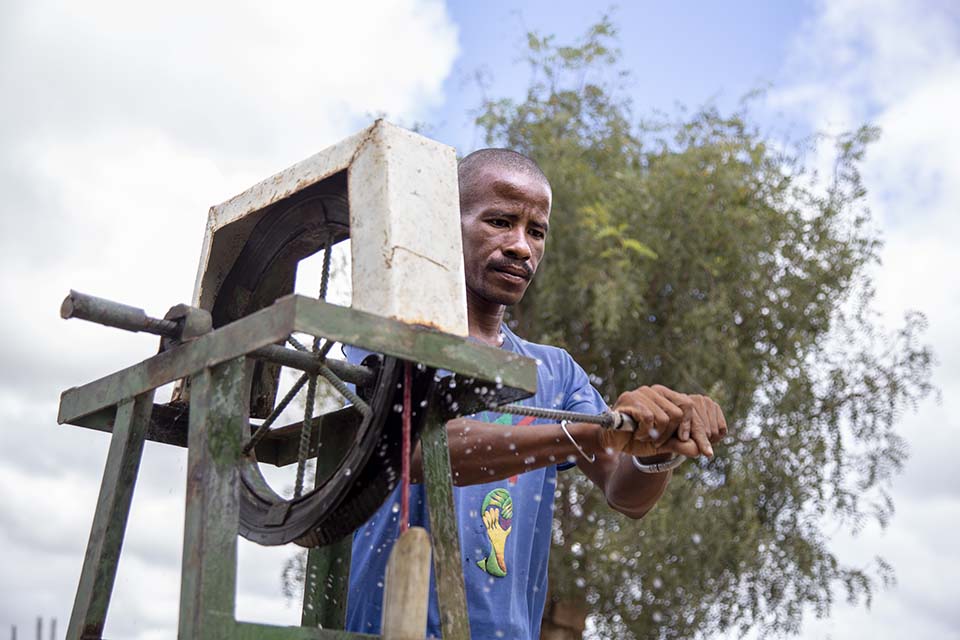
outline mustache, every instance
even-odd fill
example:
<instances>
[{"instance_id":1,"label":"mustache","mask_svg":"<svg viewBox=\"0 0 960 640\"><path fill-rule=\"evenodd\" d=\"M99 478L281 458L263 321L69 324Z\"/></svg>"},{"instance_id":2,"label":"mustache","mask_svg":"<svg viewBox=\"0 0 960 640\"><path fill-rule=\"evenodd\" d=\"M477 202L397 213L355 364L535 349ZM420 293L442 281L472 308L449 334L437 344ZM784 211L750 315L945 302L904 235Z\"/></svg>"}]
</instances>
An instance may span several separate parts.
<instances>
[{"instance_id":1,"label":"mustache","mask_svg":"<svg viewBox=\"0 0 960 640\"><path fill-rule=\"evenodd\" d=\"M525 279L531 280L534 274L532 267L527 262L504 259L499 259L497 260L493 260L488 264L488 268L495 270L520 270L523 272Z\"/></svg>"}]
</instances>

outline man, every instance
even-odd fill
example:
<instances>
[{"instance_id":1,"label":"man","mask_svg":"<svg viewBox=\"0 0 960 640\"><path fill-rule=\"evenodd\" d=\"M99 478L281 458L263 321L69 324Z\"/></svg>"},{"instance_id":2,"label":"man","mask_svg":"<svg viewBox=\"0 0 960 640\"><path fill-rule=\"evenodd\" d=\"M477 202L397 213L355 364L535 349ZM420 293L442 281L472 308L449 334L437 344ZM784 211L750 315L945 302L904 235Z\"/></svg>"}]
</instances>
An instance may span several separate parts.
<instances>
[{"instance_id":1,"label":"man","mask_svg":"<svg viewBox=\"0 0 960 640\"><path fill-rule=\"evenodd\" d=\"M554 494L558 470L576 464L601 490L612 508L638 519L650 510L666 489L671 473L642 473L634 462L655 463L676 454L692 457L713 454L711 444L725 435L727 428L720 408L705 396L688 396L657 385L623 393L612 408L632 416L639 426L635 432L614 432L589 424L553 424L490 413L454 420L447 425L465 581L472 637L537 640L545 601ZM464 157L459 167L461 217L470 337L538 360L538 392L529 405L598 414L608 409L583 370L563 349L530 343L514 335L503 322L504 308L519 302L544 256L553 194L548 181L534 161L513 151L487 148ZM357 632L379 633L384 572L389 551L400 530L393 496L354 536L346 628ZM427 526L426 502L422 484L411 487L411 525ZM434 583L431 588L428 635L440 636L439 617ZM418 448L413 461L413 480L420 481L421 463Z\"/></svg>"}]
</instances>

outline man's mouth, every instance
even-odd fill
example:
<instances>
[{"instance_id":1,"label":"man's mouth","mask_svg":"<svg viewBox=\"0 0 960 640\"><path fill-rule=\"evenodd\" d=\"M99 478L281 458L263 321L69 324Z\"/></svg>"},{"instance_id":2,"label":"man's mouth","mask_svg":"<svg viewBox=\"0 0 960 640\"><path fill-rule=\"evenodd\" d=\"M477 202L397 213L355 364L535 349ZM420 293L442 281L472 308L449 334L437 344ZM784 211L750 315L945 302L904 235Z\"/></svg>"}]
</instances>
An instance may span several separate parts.
<instances>
[{"instance_id":1,"label":"man's mouth","mask_svg":"<svg viewBox=\"0 0 960 640\"><path fill-rule=\"evenodd\" d=\"M509 279L515 281L528 281L532 276L532 270L524 264L524 266L514 265L497 265L492 267L494 271L505 276Z\"/></svg>"}]
</instances>

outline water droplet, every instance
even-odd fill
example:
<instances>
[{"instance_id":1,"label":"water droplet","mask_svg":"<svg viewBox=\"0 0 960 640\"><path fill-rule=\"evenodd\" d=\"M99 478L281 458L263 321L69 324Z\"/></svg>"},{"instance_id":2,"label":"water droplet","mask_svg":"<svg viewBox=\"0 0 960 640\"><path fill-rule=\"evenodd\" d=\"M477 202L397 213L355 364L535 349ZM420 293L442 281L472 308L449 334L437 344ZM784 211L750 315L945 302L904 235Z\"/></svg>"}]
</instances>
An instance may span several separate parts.
<instances>
[{"instance_id":1,"label":"water droplet","mask_svg":"<svg viewBox=\"0 0 960 640\"><path fill-rule=\"evenodd\" d=\"M580 588L584 588L586 586L586 582L584 578L582 577L576 577L575 582L576 586Z\"/></svg>"},{"instance_id":2,"label":"water droplet","mask_svg":"<svg viewBox=\"0 0 960 640\"><path fill-rule=\"evenodd\" d=\"M352 474L352 470L349 467L344 470L344 475L348 477Z\"/></svg>"},{"instance_id":3,"label":"water droplet","mask_svg":"<svg viewBox=\"0 0 960 640\"><path fill-rule=\"evenodd\" d=\"M702 540L702 536L698 533L694 533L693 535L692 533L691 539L694 544L700 544Z\"/></svg>"},{"instance_id":4,"label":"water droplet","mask_svg":"<svg viewBox=\"0 0 960 640\"><path fill-rule=\"evenodd\" d=\"M391 512L393 513L397 513L400 511L400 507L399 503L394 503L391 508Z\"/></svg>"},{"instance_id":5,"label":"water droplet","mask_svg":"<svg viewBox=\"0 0 960 640\"><path fill-rule=\"evenodd\" d=\"M659 577L655 577L652 582L653 587L657 589L659 589L663 586L663 582L661 578Z\"/></svg>"}]
</instances>

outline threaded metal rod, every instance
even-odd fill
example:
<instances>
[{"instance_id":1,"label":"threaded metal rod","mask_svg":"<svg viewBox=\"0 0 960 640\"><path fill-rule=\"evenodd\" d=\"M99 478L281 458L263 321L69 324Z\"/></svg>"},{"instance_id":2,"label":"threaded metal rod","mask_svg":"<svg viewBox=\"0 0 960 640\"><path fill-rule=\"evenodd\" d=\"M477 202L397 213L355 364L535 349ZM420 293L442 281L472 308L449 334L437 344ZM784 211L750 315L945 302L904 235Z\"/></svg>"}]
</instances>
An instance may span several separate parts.
<instances>
[{"instance_id":1,"label":"threaded metal rod","mask_svg":"<svg viewBox=\"0 0 960 640\"><path fill-rule=\"evenodd\" d=\"M599 414L591 414L513 404L502 405L490 407L488 410L499 413L506 413L553 420L597 424L606 429L623 430L634 430L636 425L630 416L622 413L609 411Z\"/></svg>"}]
</instances>

